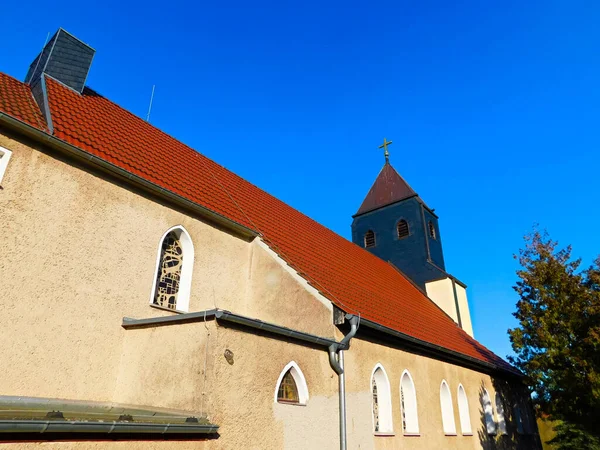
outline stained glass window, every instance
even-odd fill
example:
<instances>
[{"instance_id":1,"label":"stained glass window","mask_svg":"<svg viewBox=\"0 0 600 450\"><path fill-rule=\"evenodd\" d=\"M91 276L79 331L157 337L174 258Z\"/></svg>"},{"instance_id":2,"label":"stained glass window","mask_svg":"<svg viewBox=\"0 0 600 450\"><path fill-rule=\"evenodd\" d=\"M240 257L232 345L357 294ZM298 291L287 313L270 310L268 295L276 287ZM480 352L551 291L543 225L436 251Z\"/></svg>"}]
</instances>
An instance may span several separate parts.
<instances>
[{"instance_id":1,"label":"stained glass window","mask_svg":"<svg viewBox=\"0 0 600 450\"><path fill-rule=\"evenodd\" d=\"M375 380L375 376L372 379L372 385L373 407L374 430L376 432L380 431L379 420L379 404L378 399L377 384Z\"/></svg>"},{"instance_id":2,"label":"stained glass window","mask_svg":"<svg viewBox=\"0 0 600 450\"><path fill-rule=\"evenodd\" d=\"M180 286L183 257L182 245L178 236L173 230L163 240L162 245L156 285L156 290L154 300L154 304L175 310L177 306L177 298Z\"/></svg>"},{"instance_id":3,"label":"stained glass window","mask_svg":"<svg viewBox=\"0 0 600 450\"><path fill-rule=\"evenodd\" d=\"M290 403L299 403L299 396L297 386L293 376L290 368L283 377L279 386L278 393L278 401Z\"/></svg>"}]
</instances>

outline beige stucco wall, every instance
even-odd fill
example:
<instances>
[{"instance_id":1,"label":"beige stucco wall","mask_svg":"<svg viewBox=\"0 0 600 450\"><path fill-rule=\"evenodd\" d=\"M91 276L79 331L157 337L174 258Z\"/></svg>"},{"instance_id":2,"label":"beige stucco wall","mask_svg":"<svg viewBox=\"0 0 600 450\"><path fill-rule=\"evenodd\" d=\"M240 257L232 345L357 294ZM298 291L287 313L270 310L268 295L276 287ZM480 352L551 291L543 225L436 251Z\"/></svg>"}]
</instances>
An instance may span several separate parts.
<instances>
[{"instance_id":1,"label":"beige stucco wall","mask_svg":"<svg viewBox=\"0 0 600 450\"><path fill-rule=\"evenodd\" d=\"M194 243L195 257L190 300L190 312L217 307L321 336L341 338L340 332L332 324L332 307L307 287L283 262L259 241L248 242L100 176L83 170L50 153L39 151L34 144L0 133L0 145L14 152L0 191L0 269L3 274L3 300L0 305L3 324L0 341L3 351L0 357L0 395L19 395L116 402L181 409L207 415L211 421L221 426L219 439L206 442L82 443L24 443L7 445L11 448L85 448L338 449L337 380L324 350L250 333L211 321L126 330L121 327L122 317L144 318L174 314L149 306L160 236L174 225L184 225ZM456 388L461 381L469 396L474 431L479 430L477 391L484 384L493 396L493 382L481 373L356 338L346 356L349 448L489 448L474 437L445 437L440 432L439 384L444 377L452 389L457 426ZM370 375L376 362L382 363L391 379L395 437L378 437L372 433ZM284 366L293 359L306 376L310 399L306 407L274 403L275 384ZM398 380L405 367L410 370L417 387L421 436L408 438L401 435ZM224 356L225 349L234 353L234 364L229 364Z\"/></svg>"},{"instance_id":2,"label":"beige stucco wall","mask_svg":"<svg viewBox=\"0 0 600 450\"><path fill-rule=\"evenodd\" d=\"M432 300L447 314L456 322L458 322L452 284L452 280L447 278L426 283L426 290L428 297Z\"/></svg>"},{"instance_id":3,"label":"beige stucco wall","mask_svg":"<svg viewBox=\"0 0 600 450\"><path fill-rule=\"evenodd\" d=\"M460 310L461 324L462 327L469 335L474 336L473 331L471 319L469 306L467 298L467 293L465 288L457 283L455 284L459 310Z\"/></svg>"}]
</instances>

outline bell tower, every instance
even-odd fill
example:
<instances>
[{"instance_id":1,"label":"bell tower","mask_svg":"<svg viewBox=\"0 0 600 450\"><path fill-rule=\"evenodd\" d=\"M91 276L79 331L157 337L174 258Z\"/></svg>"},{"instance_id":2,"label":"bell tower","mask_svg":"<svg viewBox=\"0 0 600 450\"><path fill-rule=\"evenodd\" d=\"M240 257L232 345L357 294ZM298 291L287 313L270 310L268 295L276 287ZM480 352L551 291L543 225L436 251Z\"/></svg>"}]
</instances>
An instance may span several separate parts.
<instances>
[{"instance_id":1,"label":"bell tower","mask_svg":"<svg viewBox=\"0 0 600 450\"><path fill-rule=\"evenodd\" d=\"M393 265L422 290L464 329L472 335L465 285L446 272L438 217L394 168L390 163L388 147L393 142L385 140L379 148L384 150L385 163L353 218L352 227L352 238L353 242Z\"/></svg>"}]
</instances>

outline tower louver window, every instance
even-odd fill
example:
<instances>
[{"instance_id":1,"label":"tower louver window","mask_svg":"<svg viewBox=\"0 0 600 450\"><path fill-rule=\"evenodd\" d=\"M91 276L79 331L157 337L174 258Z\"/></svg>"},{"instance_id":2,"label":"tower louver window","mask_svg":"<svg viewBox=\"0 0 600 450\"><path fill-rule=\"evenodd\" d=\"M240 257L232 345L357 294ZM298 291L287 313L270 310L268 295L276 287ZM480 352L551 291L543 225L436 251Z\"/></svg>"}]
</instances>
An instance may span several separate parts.
<instances>
[{"instance_id":1,"label":"tower louver window","mask_svg":"<svg viewBox=\"0 0 600 450\"><path fill-rule=\"evenodd\" d=\"M409 226L406 220L403 219L398 222L397 227L397 234L399 239L405 238L405 237L409 236Z\"/></svg>"},{"instance_id":2,"label":"tower louver window","mask_svg":"<svg viewBox=\"0 0 600 450\"><path fill-rule=\"evenodd\" d=\"M375 239L375 235L373 231L372 230L368 230L365 234L364 239L364 244L365 248L374 247L376 243Z\"/></svg>"},{"instance_id":3,"label":"tower louver window","mask_svg":"<svg viewBox=\"0 0 600 450\"><path fill-rule=\"evenodd\" d=\"M436 239L436 234L435 227L432 221L429 221L428 226L429 230L429 234L431 238Z\"/></svg>"}]
</instances>

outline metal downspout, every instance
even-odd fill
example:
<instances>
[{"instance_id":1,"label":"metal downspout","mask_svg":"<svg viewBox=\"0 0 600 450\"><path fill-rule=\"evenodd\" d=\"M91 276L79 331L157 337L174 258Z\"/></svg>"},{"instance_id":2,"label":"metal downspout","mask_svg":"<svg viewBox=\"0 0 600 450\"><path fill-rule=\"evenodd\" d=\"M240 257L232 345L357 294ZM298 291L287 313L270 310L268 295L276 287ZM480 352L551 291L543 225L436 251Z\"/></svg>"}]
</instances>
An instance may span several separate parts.
<instances>
[{"instance_id":1,"label":"metal downspout","mask_svg":"<svg viewBox=\"0 0 600 450\"><path fill-rule=\"evenodd\" d=\"M339 421L340 443L340 450L347 450L346 427L346 413L345 390L344 357L343 350L349 348L349 343L356 333L359 325L359 319L357 316L353 316L349 319L351 326L351 330L342 340L338 345L331 345L329 348L329 358L330 364L334 371L338 374L339 388ZM336 359L336 352L338 352L338 356Z\"/></svg>"}]
</instances>

